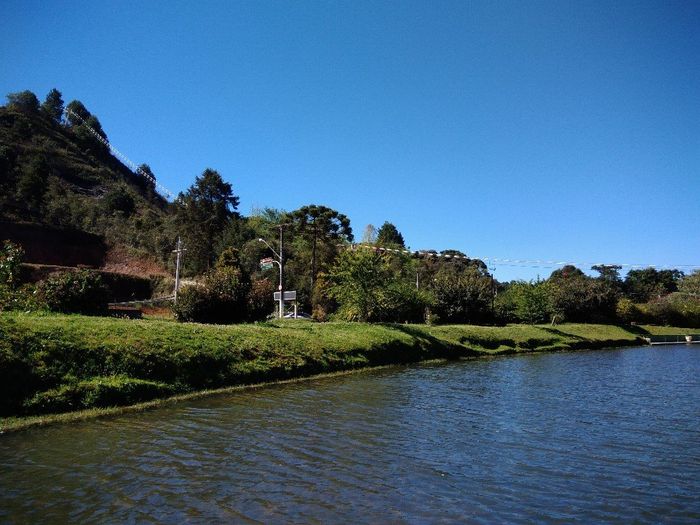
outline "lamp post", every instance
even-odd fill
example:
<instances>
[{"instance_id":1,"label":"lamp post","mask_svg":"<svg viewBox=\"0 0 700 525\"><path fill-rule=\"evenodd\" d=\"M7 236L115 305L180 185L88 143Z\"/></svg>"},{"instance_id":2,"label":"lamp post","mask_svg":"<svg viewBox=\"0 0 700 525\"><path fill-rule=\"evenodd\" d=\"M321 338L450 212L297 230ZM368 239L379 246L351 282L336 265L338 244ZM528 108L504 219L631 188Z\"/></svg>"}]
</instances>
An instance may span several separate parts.
<instances>
[{"instance_id":1,"label":"lamp post","mask_svg":"<svg viewBox=\"0 0 700 525\"><path fill-rule=\"evenodd\" d=\"M264 243L273 253L278 259L278 261L273 261L278 265L279 269L279 319L283 318L284 314L284 304L283 273L283 225L280 225L280 252L275 251L273 247L268 242L262 238L259 238L258 241Z\"/></svg>"}]
</instances>

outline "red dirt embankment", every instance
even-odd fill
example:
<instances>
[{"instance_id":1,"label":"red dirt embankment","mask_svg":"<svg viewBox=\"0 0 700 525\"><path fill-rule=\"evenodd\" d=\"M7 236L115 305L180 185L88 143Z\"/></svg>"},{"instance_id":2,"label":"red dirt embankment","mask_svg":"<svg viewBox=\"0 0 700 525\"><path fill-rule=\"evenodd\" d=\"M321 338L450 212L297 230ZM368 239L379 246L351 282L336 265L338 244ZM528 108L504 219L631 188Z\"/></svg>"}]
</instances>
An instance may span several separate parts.
<instances>
[{"instance_id":1,"label":"red dirt embankment","mask_svg":"<svg viewBox=\"0 0 700 525\"><path fill-rule=\"evenodd\" d=\"M25 254L24 260L28 263L63 266L73 267L80 266L95 268L100 268L106 259L107 247L101 236L75 230L66 230L38 224L0 222L0 241L9 240L23 247Z\"/></svg>"},{"instance_id":2,"label":"red dirt embankment","mask_svg":"<svg viewBox=\"0 0 700 525\"><path fill-rule=\"evenodd\" d=\"M164 267L154 259L147 256L130 253L128 249L124 247L117 246L109 249L106 254L105 260L101 269L105 271L144 277L149 276L172 276L172 273L167 271Z\"/></svg>"},{"instance_id":3,"label":"red dirt embankment","mask_svg":"<svg viewBox=\"0 0 700 525\"><path fill-rule=\"evenodd\" d=\"M143 277L172 275L155 258L131 252L128 248L119 246L109 247L101 236L77 230L67 230L39 224L0 222L0 242L8 240L21 245L25 252L24 262L28 264L54 268L42 268L42 279L47 272L67 269L73 267L84 267L98 269L108 272ZM33 272L39 272L36 267Z\"/></svg>"}]
</instances>

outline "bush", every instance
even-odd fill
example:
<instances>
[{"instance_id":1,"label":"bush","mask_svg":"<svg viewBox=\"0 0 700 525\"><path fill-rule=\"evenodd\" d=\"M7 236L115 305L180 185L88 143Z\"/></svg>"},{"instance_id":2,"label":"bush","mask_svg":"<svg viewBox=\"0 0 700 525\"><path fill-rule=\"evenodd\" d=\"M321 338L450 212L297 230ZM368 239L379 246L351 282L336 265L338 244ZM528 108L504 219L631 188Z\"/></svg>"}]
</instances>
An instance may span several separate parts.
<instances>
[{"instance_id":1,"label":"bush","mask_svg":"<svg viewBox=\"0 0 700 525\"><path fill-rule=\"evenodd\" d=\"M24 285L18 288L13 288L0 284L0 311L14 310L33 311L39 310L45 308L45 306L38 296L36 287L30 284Z\"/></svg>"},{"instance_id":2,"label":"bush","mask_svg":"<svg viewBox=\"0 0 700 525\"><path fill-rule=\"evenodd\" d=\"M700 328L700 298L689 296L679 293L673 293L639 306L645 321L652 324L694 328Z\"/></svg>"},{"instance_id":3,"label":"bush","mask_svg":"<svg viewBox=\"0 0 700 525\"><path fill-rule=\"evenodd\" d=\"M629 324L642 321L642 313L639 308L635 305L633 301L627 298L622 298L617 302L616 313L619 320L624 323Z\"/></svg>"},{"instance_id":4,"label":"bush","mask_svg":"<svg viewBox=\"0 0 700 525\"><path fill-rule=\"evenodd\" d=\"M410 268L408 259L398 259L379 252L362 250L342 252L334 266L327 275L323 276L324 288L328 282L326 292L328 298L336 302L339 307L334 317L341 320L367 322L423 322L426 309L430 304L432 298L424 291L418 291L412 282L400 274L400 270ZM328 310L316 312L317 316L324 316ZM399 266L398 272L392 264Z\"/></svg>"},{"instance_id":5,"label":"bush","mask_svg":"<svg viewBox=\"0 0 700 525\"><path fill-rule=\"evenodd\" d=\"M18 287L22 261L24 257L24 251L20 246L9 241L5 241L0 252L0 285L4 285L11 289Z\"/></svg>"},{"instance_id":6,"label":"bush","mask_svg":"<svg viewBox=\"0 0 700 525\"><path fill-rule=\"evenodd\" d=\"M39 285L39 295L48 308L53 311L68 313L80 313L91 314L102 313L106 311L109 298L109 291L104 285L99 274L88 270L78 270L53 274Z\"/></svg>"},{"instance_id":7,"label":"bush","mask_svg":"<svg viewBox=\"0 0 700 525\"><path fill-rule=\"evenodd\" d=\"M532 282L518 281L512 283L505 291L497 296L496 305L496 315L500 322L517 322L531 324L545 323L551 319L551 310L546 285L541 282Z\"/></svg>"},{"instance_id":8,"label":"bush","mask_svg":"<svg viewBox=\"0 0 700 525\"><path fill-rule=\"evenodd\" d=\"M178 301L173 310L177 321L227 324L245 321L247 316L247 306L248 288L241 278L241 272L237 269L229 267L215 269L207 274L202 285L185 287L178 295Z\"/></svg>"},{"instance_id":9,"label":"bush","mask_svg":"<svg viewBox=\"0 0 700 525\"><path fill-rule=\"evenodd\" d=\"M398 282L394 282L387 287L384 297L384 302L380 319L381 321L392 322L400 322L421 323L425 322L426 310L432 303L432 298L429 293L423 290L418 290L412 283Z\"/></svg>"},{"instance_id":10,"label":"bush","mask_svg":"<svg viewBox=\"0 0 700 525\"><path fill-rule=\"evenodd\" d=\"M471 266L461 270L455 269L443 269L437 273L431 284L431 288L435 298L434 302L433 311L443 323L479 323L492 319L491 302L493 297L492 292L492 280L482 269Z\"/></svg>"},{"instance_id":11,"label":"bush","mask_svg":"<svg viewBox=\"0 0 700 525\"><path fill-rule=\"evenodd\" d=\"M247 300L248 317L249 321L265 320L273 308L273 294L275 290L274 284L268 279L261 279L253 282L250 289Z\"/></svg>"},{"instance_id":12,"label":"bush","mask_svg":"<svg viewBox=\"0 0 700 525\"><path fill-rule=\"evenodd\" d=\"M11 93L7 95L8 106L18 110L33 113L39 112L39 101L34 93L28 90L15 93Z\"/></svg>"},{"instance_id":13,"label":"bush","mask_svg":"<svg viewBox=\"0 0 700 525\"><path fill-rule=\"evenodd\" d=\"M127 217L131 216L135 212L136 207L134 199L128 191L123 186L119 186L105 195L103 202L105 209L108 213L121 212Z\"/></svg>"}]
</instances>

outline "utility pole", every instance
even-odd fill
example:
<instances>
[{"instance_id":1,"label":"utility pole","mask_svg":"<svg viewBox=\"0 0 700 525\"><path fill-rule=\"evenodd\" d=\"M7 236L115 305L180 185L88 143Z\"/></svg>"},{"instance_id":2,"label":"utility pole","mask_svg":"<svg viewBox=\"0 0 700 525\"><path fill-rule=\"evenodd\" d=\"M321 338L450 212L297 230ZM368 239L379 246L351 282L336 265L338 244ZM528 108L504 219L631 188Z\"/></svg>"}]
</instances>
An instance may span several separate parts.
<instances>
[{"instance_id":1,"label":"utility pole","mask_svg":"<svg viewBox=\"0 0 700 525\"><path fill-rule=\"evenodd\" d=\"M179 235L178 238L176 250L171 251L177 254L176 261L175 287L174 292L174 303L177 304L178 295L179 287L180 273L181 257L186 250L182 245Z\"/></svg>"}]
</instances>

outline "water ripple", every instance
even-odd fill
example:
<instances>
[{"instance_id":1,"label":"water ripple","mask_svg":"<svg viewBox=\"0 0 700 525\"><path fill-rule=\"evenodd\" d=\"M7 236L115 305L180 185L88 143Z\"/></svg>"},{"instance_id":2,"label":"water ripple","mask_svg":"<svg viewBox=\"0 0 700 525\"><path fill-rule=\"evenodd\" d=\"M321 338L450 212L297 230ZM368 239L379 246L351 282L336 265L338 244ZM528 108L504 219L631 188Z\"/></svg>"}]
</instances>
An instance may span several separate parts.
<instances>
[{"instance_id":1,"label":"water ripple","mask_svg":"<svg viewBox=\"0 0 700 525\"><path fill-rule=\"evenodd\" d=\"M400 368L235 393L228 396L197 400L151 412L32 431L0 438L0 522L286 523L495 523L590 523L698 523L700 515L700 356L696 348L674 347L541 355Z\"/></svg>"}]
</instances>

